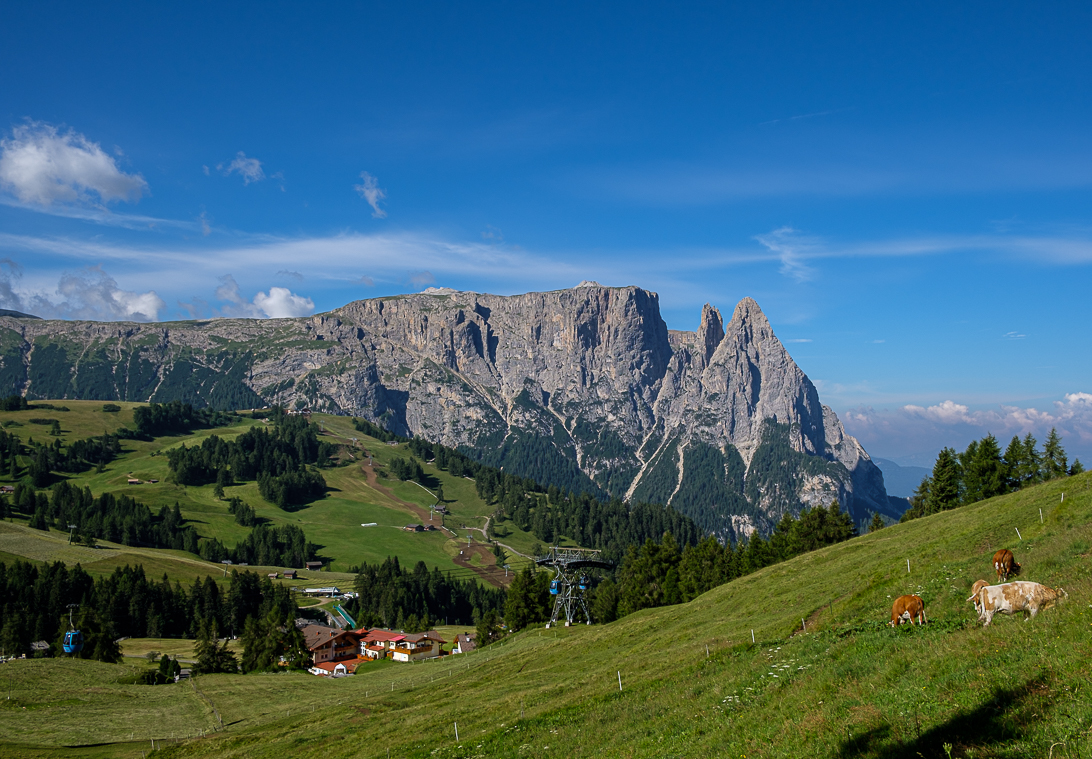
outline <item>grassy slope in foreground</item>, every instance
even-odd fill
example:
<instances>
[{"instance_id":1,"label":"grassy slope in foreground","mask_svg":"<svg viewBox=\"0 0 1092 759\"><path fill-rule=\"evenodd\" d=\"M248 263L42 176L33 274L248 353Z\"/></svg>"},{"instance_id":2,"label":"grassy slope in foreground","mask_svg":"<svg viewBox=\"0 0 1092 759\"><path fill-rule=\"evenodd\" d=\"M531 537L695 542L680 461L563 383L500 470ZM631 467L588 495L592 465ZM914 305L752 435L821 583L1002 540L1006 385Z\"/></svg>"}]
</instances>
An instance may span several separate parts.
<instances>
[{"instance_id":1,"label":"grassy slope in foreground","mask_svg":"<svg viewBox=\"0 0 1092 759\"><path fill-rule=\"evenodd\" d=\"M1092 540L1092 473L883 530L792 560L723 586L688 604L642 612L610 625L527 632L467 657L371 671L343 680L325 681L303 675L205 676L197 684L219 709L227 726L222 732L164 749L167 756L283 757L396 756L919 756L945 756L943 744L950 743L952 756L1087 756L1092 703L1088 700L1092 577L1088 557ZM100 665L53 661L9 664L21 709L8 710L0 724L8 755L27 754L30 744L48 746L127 739L108 728L146 692L112 684L104 669L95 688L85 687L68 668ZM1014 548L1028 579L1066 587L1070 600L1027 623L1001 616L990 629L977 626L966 598L972 580L989 577L991 554L1002 545ZM216 725L207 707L197 718L185 687L158 686L174 692L176 703L164 697L154 720L135 709L125 723L136 738L165 737L167 726L192 735ZM892 597L911 592L924 596L931 624L923 628L885 628ZM73 686L63 695L38 695L30 683L71 679ZM101 750L131 755L134 744ZM93 702L101 712L81 710Z\"/></svg>"}]
</instances>

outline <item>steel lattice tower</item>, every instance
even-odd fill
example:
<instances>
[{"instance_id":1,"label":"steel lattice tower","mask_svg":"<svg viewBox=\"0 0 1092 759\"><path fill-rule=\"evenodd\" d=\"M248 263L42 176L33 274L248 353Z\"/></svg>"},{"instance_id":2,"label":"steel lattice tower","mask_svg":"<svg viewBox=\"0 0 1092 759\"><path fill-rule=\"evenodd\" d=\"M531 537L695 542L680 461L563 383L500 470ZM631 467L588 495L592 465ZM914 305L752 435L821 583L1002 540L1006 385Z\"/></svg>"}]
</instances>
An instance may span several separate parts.
<instances>
[{"instance_id":1,"label":"steel lattice tower","mask_svg":"<svg viewBox=\"0 0 1092 759\"><path fill-rule=\"evenodd\" d=\"M582 613L587 625L592 623L585 596L586 586L585 570L590 568L603 569L611 569L614 564L601 558L601 551L595 549L561 548L555 546L544 556L536 558L536 564L552 569L555 574L550 591L555 594L554 608L547 628L555 625L560 617L564 616L565 626L571 625L578 614Z\"/></svg>"}]
</instances>

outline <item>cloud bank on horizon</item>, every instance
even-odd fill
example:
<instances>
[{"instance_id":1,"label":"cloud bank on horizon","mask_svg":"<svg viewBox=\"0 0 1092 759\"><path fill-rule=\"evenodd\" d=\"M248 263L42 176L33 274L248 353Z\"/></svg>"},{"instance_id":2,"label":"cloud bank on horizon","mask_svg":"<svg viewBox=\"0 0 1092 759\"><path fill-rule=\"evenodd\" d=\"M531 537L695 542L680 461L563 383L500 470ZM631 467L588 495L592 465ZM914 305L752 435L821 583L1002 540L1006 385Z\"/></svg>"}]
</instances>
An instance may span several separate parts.
<instances>
[{"instance_id":1,"label":"cloud bank on horizon","mask_svg":"<svg viewBox=\"0 0 1092 759\"><path fill-rule=\"evenodd\" d=\"M872 455L895 459L899 463L922 466L931 466L938 450L946 445L962 451L970 440L994 434L1003 451L1011 437L1031 434L1042 442L1051 429L1057 430L1071 454L1083 455L1088 462L1088 451L1092 450L1092 394L1085 392L1066 393L1063 400L1053 402L1046 411L1015 405L1002 405L995 409L973 410L966 405L947 400L928 407L910 404L889 411L863 406L843 412L841 419L848 432L856 437Z\"/></svg>"}]
</instances>

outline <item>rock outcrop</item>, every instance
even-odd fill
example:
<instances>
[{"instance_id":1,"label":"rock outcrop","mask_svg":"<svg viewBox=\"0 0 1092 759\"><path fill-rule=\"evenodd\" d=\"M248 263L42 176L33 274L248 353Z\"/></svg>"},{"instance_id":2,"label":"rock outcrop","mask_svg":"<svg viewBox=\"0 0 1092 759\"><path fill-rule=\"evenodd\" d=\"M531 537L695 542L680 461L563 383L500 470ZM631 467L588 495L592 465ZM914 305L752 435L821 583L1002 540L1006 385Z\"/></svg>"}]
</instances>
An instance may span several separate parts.
<instances>
[{"instance_id":1,"label":"rock outcrop","mask_svg":"<svg viewBox=\"0 0 1092 759\"><path fill-rule=\"evenodd\" d=\"M236 408L277 403L365 417L392 429L474 452L481 460L561 487L671 504L721 538L738 537L756 528L767 532L781 515L838 499L861 523L877 510L892 516L880 472L857 441L846 434L834 413L821 404L815 388L778 341L757 302L741 300L726 326L717 308L705 305L698 332L669 332L661 317L656 294L634 287L611 288L584 281L578 288L508 297L434 289L426 293L359 301L315 317L261 321L228 319L156 324L65 322L0 317L0 393L21 393L30 398L86 398L106 400L174 400Z\"/></svg>"}]
</instances>

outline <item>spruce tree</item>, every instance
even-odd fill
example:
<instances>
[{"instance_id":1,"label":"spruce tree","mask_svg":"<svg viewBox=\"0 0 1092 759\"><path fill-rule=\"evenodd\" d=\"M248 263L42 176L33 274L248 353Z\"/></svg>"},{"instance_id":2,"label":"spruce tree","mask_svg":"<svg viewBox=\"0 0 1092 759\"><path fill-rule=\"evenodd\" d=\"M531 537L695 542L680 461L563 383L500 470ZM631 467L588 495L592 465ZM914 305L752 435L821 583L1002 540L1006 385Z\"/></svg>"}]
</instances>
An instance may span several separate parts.
<instances>
[{"instance_id":1,"label":"spruce tree","mask_svg":"<svg viewBox=\"0 0 1092 759\"><path fill-rule=\"evenodd\" d=\"M956 453L953 449L945 447L939 454L932 473L929 497L927 503L927 513L933 513L954 508L960 505L962 498L962 473Z\"/></svg>"},{"instance_id":2,"label":"spruce tree","mask_svg":"<svg viewBox=\"0 0 1092 759\"><path fill-rule=\"evenodd\" d=\"M1028 432L1023 441L1023 453L1020 471L1021 485L1025 486L1041 482L1041 458L1037 448L1037 440Z\"/></svg>"},{"instance_id":3,"label":"spruce tree","mask_svg":"<svg viewBox=\"0 0 1092 759\"><path fill-rule=\"evenodd\" d=\"M1006 473L1006 466L1001 454L997 440L991 433L984 438L969 445L967 451L960 455L960 462L963 472L964 491L963 503L971 503L1001 495L1009 491L1009 478Z\"/></svg>"},{"instance_id":4,"label":"spruce tree","mask_svg":"<svg viewBox=\"0 0 1092 759\"><path fill-rule=\"evenodd\" d=\"M871 521L869 529L869 533L874 533L884 528L886 525L882 517L879 512L875 512Z\"/></svg>"},{"instance_id":5,"label":"spruce tree","mask_svg":"<svg viewBox=\"0 0 1092 759\"><path fill-rule=\"evenodd\" d=\"M508 590L505 607L504 619L509 629L514 632L523 629L536 620L536 605L534 595L535 585L531 570L529 566L516 573Z\"/></svg>"},{"instance_id":6,"label":"spruce tree","mask_svg":"<svg viewBox=\"0 0 1092 759\"><path fill-rule=\"evenodd\" d=\"M1044 480L1066 476L1068 469L1067 457L1056 429L1052 428L1044 445L1042 460L1042 471Z\"/></svg>"}]
</instances>

